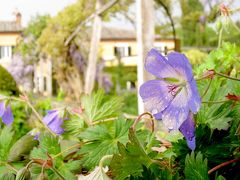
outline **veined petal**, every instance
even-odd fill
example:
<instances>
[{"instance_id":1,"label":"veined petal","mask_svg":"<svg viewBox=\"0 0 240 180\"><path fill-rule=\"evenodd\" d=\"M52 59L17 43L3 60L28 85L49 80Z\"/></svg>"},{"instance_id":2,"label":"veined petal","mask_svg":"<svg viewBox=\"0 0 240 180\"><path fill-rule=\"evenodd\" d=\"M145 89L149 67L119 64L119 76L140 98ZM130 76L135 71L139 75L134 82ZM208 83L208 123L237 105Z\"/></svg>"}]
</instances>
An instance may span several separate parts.
<instances>
[{"instance_id":1,"label":"veined petal","mask_svg":"<svg viewBox=\"0 0 240 180\"><path fill-rule=\"evenodd\" d=\"M165 109L169 104L172 101L173 97L169 91L168 86L169 84L164 81L160 80L150 80L143 84L140 88L140 95L142 98L146 109L155 115L158 114L158 118L161 117L159 113Z\"/></svg>"},{"instance_id":2,"label":"veined petal","mask_svg":"<svg viewBox=\"0 0 240 180\"><path fill-rule=\"evenodd\" d=\"M150 73L158 77L159 78L177 78L178 76L177 72L170 66L166 58L159 53L156 49L151 49L147 55L146 59L145 60L145 69Z\"/></svg>"},{"instance_id":3,"label":"veined petal","mask_svg":"<svg viewBox=\"0 0 240 180\"><path fill-rule=\"evenodd\" d=\"M2 114L2 119L3 123L7 125L11 125L13 121L14 117L13 119L13 115L10 107L9 105L5 110L3 116Z\"/></svg>"},{"instance_id":4,"label":"veined petal","mask_svg":"<svg viewBox=\"0 0 240 180\"><path fill-rule=\"evenodd\" d=\"M193 118L193 114L190 112L188 115L187 119L183 122L179 129L182 134L183 134L187 141L188 147L193 150L194 150L196 146L195 143L195 124Z\"/></svg>"},{"instance_id":5,"label":"veined petal","mask_svg":"<svg viewBox=\"0 0 240 180\"><path fill-rule=\"evenodd\" d=\"M61 126L63 122L62 118L61 118L57 116L48 124L48 126L52 131L58 135L62 134L64 131L64 130Z\"/></svg>"},{"instance_id":6,"label":"veined petal","mask_svg":"<svg viewBox=\"0 0 240 180\"><path fill-rule=\"evenodd\" d=\"M188 92L189 98L188 96L189 101L188 105L190 109L193 113L197 113L199 111L201 104L201 99L197 89L196 81L194 79L189 83L187 85Z\"/></svg>"},{"instance_id":7,"label":"veined petal","mask_svg":"<svg viewBox=\"0 0 240 180\"><path fill-rule=\"evenodd\" d=\"M176 71L179 73L180 77L184 77L186 81L191 81L193 78L192 67L190 63L189 62L189 61L185 55L177 52L172 52L170 53L169 53L167 57L168 57L168 62L175 70Z\"/></svg>"},{"instance_id":8,"label":"veined petal","mask_svg":"<svg viewBox=\"0 0 240 180\"><path fill-rule=\"evenodd\" d=\"M57 116L58 116L58 112L59 114L58 110L51 110L49 111L48 111L46 116L43 118L43 122L47 125Z\"/></svg>"},{"instance_id":9,"label":"veined petal","mask_svg":"<svg viewBox=\"0 0 240 180\"><path fill-rule=\"evenodd\" d=\"M0 117L2 117L4 113L5 109L5 104L6 103L2 102L0 104Z\"/></svg>"},{"instance_id":10,"label":"veined petal","mask_svg":"<svg viewBox=\"0 0 240 180\"><path fill-rule=\"evenodd\" d=\"M162 120L164 125L170 130L178 130L181 125L187 118L189 111L188 103L187 94L186 88L182 88L182 89L175 97L171 102L167 108L163 111Z\"/></svg>"},{"instance_id":11,"label":"veined petal","mask_svg":"<svg viewBox=\"0 0 240 180\"><path fill-rule=\"evenodd\" d=\"M187 139L187 144L190 149L194 151L196 147L196 144L195 135L191 140Z\"/></svg>"}]
</instances>

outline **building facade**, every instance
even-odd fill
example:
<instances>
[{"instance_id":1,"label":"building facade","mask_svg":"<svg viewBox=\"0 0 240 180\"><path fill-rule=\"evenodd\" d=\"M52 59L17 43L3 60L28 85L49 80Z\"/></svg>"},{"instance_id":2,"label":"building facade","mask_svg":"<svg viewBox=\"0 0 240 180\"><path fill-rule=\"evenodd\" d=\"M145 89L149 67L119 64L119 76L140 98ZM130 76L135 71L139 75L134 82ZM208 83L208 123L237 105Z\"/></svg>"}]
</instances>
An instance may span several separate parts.
<instances>
[{"instance_id":1,"label":"building facade","mask_svg":"<svg viewBox=\"0 0 240 180\"><path fill-rule=\"evenodd\" d=\"M21 15L18 11L15 15L16 15L16 19L12 21L0 21L0 64L4 67L6 67L11 61L13 53L13 51L19 41L20 41L21 37L22 30L21 21Z\"/></svg>"}]
</instances>

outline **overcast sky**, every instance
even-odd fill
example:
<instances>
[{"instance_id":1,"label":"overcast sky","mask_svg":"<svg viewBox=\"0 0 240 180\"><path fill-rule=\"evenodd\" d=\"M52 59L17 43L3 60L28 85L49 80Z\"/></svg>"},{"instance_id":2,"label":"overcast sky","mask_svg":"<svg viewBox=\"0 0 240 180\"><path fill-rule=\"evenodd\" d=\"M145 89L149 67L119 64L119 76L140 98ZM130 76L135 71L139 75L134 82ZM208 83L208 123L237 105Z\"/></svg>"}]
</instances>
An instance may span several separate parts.
<instances>
[{"instance_id":1,"label":"overcast sky","mask_svg":"<svg viewBox=\"0 0 240 180\"><path fill-rule=\"evenodd\" d=\"M49 14L53 17L55 15L65 7L77 1L78 0L0 0L0 20L14 20L15 18L13 14L14 10L17 9L22 13L22 22L23 26L26 26L30 19L37 14ZM107 23L108 26L115 26L123 28L133 28L133 26L129 23L127 23L123 20L116 19L111 22L112 23ZM179 5L175 6L175 10L173 11L175 16L181 14ZM230 8L235 8L240 6L240 0L233 0L233 6ZM240 19L240 13L236 13L234 19L237 20L235 19ZM133 6L130 10L135 11L135 6ZM175 2L179 2L179 0L172 0ZM230 1L228 0L223 0L225 1L225 3Z\"/></svg>"},{"instance_id":2,"label":"overcast sky","mask_svg":"<svg viewBox=\"0 0 240 180\"><path fill-rule=\"evenodd\" d=\"M21 12L22 16L22 22L25 27L27 23L28 23L32 16L36 15L37 13L40 14L50 14L51 16L55 15L66 6L72 3L76 2L76 0L0 0L0 20L12 20L15 18L13 14L13 13L16 8Z\"/></svg>"}]
</instances>

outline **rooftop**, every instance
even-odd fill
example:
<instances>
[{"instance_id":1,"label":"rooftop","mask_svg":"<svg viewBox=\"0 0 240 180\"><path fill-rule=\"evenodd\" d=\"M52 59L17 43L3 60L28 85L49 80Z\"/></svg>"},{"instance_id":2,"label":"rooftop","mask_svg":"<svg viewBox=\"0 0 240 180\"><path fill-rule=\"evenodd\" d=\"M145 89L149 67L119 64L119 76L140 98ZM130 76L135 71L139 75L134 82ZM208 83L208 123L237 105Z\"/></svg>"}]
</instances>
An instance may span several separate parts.
<instances>
[{"instance_id":1,"label":"rooftop","mask_svg":"<svg viewBox=\"0 0 240 180\"><path fill-rule=\"evenodd\" d=\"M22 30L22 28L20 24L16 23L16 21L0 21L0 32L21 32Z\"/></svg>"}]
</instances>

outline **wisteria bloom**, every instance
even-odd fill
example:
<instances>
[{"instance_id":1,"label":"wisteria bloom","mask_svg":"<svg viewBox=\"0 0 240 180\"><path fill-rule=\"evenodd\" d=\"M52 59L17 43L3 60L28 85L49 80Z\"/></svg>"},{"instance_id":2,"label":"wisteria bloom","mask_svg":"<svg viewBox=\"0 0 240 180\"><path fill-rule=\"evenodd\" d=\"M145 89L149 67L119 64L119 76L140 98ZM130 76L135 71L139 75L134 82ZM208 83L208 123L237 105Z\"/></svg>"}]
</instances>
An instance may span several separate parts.
<instances>
[{"instance_id":1,"label":"wisteria bloom","mask_svg":"<svg viewBox=\"0 0 240 180\"><path fill-rule=\"evenodd\" d=\"M161 119L164 125L169 131L182 129L186 129L189 131L183 134L186 138L188 142L188 145L195 143L195 136L191 136L191 138L186 137L185 135L191 132L194 134L194 124L189 123L190 113L196 113L200 109L201 101L193 75L191 66L188 60L185 55L175 52L169 53L166 58L160 54L157 50L153 49L148 53L146 58L145 65L145 69L149 72L157 77L159 79L147 81L140 88L140 95L142 98L145 105L146 110L150 111L154 115L156 119ZM194 150L195 146L191 145L190 148Z\"/></svg>"},{"instance_id":2,"label":"wisteria bloom","mask_svg":"<svg viewBox=\"0 0 240 180\"><path fill-rule=\"evenodd\" d=\"M2 118L2 122L7 125L11 125L14 119L13 116L10 105L7 106L7 108L4 102L0 102L0 117Z\"/></svg>"},{"instance_id":3,"label":"wisteria bloom","mask_svg":"<svg viewBox=\"0 0 240 180\"><path fill-rule=\"evenodd\" d=\"M58 110L50 110L46 113L48 114L43 118L43 122L47 125L49 129L55 133L55 134L60 135L64 132L64 130L61 126L63 122L63 118L59 116L60 111Z\"/></svg>"}]
</instances>

